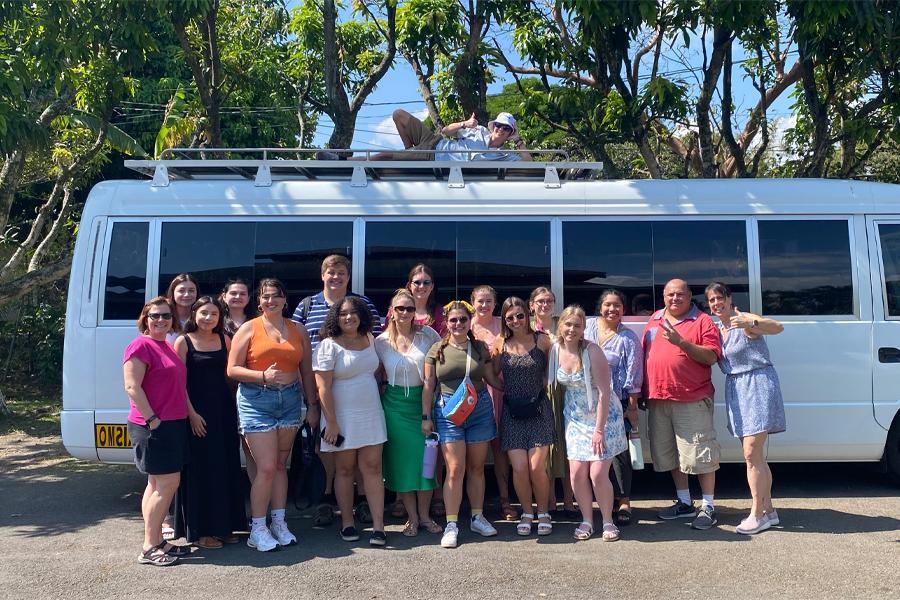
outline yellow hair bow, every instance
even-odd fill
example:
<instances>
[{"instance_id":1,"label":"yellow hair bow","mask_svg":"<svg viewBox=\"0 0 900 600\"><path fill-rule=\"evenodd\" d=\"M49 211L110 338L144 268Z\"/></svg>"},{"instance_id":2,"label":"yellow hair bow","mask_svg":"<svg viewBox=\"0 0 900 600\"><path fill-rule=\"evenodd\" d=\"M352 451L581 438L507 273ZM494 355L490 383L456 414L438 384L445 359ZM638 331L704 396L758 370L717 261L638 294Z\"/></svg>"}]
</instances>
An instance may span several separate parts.
<instances>
[{"instance_id":1,"label":"yellow hair bow","mask_svg":"<svg viewBox=\"0 0 900 600\"><path fill-rule=\"evenodd\" d=\"M458 304L463 305L469 314L474 314L475 310L473 306L468 302L464 300L454 300L444 305L443 309L444 315L448 314L452 306Z\"/></svg>"}]
</instances>

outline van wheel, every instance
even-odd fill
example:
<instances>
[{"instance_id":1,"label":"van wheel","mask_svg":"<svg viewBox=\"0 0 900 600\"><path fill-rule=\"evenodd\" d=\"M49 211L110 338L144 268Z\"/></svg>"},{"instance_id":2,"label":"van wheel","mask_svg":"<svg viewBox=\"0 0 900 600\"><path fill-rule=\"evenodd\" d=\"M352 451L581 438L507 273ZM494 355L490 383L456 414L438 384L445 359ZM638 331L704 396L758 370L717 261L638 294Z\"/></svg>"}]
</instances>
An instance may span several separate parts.
<instances>
[{"instance_id":1,"label":"van wheel","mask_svg":"<svg viewBox=\"0 0 900 600\"><path fill-rule=\"evenodd\" d=\"M888 434L885 448L884 459L889 476L900 486L900 413L895 417Z\"/></svg>"}]
</instances>

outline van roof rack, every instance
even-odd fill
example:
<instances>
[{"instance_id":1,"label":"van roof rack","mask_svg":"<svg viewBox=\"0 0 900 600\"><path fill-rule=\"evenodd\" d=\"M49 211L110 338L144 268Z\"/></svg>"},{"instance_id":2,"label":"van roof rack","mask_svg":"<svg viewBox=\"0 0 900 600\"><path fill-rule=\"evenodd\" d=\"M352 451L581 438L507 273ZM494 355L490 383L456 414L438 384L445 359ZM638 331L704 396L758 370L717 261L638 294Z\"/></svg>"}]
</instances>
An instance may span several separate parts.
<instances>
[{"instance_id":1,"label":"van roof rack","mask_svg":"<svg viewBox=\"0 0 900 600\"><path fill-rule=\"evenodd\" d=\"M151 178L153 187L165 187L174 179L248 179L259 187L270 186L273 180L349 181L352 187L366 187L369 181L394 180L422 181L427 180L447 181L449 188L462 188L467 181L542 181L547 188L559 188L563 181L598 179L602 176L603 162L571 162L565 150L531 150L532 154L549 155L550 161L515 161L467 160L463 161L411 160L373 160L372 156L378 152L370 149L331 149L327 151L342 157L358 153L362 155L354 160L322 160L316 155L322 150L298 148L170 148L163 151L158 160L124 160L126 167ZM405 151L391 151L397 155L420 153L421 151ZM449 152L471 155L480 151L463 150ZM514 150L503 150L504 153L520 153Z\"/></svg>"}]
</instances>

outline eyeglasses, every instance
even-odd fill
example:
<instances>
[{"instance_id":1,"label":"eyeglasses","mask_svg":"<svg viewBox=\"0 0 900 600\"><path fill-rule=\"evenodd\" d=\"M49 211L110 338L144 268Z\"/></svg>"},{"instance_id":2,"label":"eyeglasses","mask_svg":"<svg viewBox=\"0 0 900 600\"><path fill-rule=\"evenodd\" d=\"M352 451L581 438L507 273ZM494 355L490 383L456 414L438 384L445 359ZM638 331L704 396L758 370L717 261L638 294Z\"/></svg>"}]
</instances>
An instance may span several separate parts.
<instances>
[{"instance_id":1,"label":"eyeglasses","mask_svg":"<svg viewBox=\"0 0 900 600\"><path fill-rule=\"evenodd\" d=\"M413 286L420 287L425 287L433 285L433 281L429 279L424 279L426 280L415 280L411 282Z\"/></svg>"},{"instance_id":2,"label":"eyeglasses","mask_svg":"<svg viewBox=\"0 0 900 600\"><path fill-rule=\"evenodd\" d=\"M166 312L164 313L148 313L147 318L151 320L171 320L174 315L170 312Z\"/></svg>"},{"instance_id":3,"label":"eyeglasses","mask_svg":"<svg viewBox=\"0 0 900 600\"><path fill-rule=\"evenodd\" d=\"M449 318L447 321L451 324L464 324L468 322L469 321L469 317L452 317L454 318Z\"/></svg>"},{"instance_id":4,"label":"eyeglasses","mask_svg":"<svg viewBox=\"0 0 900 600\"><path fill-rule=\"evenodd\" d=\"M515 314L506 316L505 318L506 322L512 322L525 319L525 314L520 312Z\"/></svg>"},{"instance_id":5,"label":"eyeglasses","mask_svg":"<svg viewBox=\"0 0 900 600\"><path fill-rule=\"evenodd\" d=\"M415 312L415 307L411 306L396 306L392 308L395 312L402 313L411 313Z\"/></svg>"}]
</instances>

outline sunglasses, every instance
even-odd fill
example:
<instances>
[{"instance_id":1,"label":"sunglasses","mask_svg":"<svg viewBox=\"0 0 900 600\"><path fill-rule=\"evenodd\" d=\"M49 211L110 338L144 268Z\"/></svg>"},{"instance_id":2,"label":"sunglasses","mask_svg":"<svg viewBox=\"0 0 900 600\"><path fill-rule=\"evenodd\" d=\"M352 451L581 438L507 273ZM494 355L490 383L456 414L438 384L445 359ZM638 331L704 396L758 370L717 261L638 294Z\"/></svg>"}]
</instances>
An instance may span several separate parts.
<instances>
[{"instance_id":1,"label":"sunglasses","mask_svg":"<svg viewBox=\"0 0 900 600\"><path fill-rule=\"evenodd\" d=\"M411 306L396 306L392 308L394 312L403 313L414 313L415 311L415 307Z\"/></svg>"},{"instance_id":2,"label":"sunglasses","mask_svg":"<svg viewBox=\"0 0 900 600\"><path fill-rule=\"evenodd\" d=\"M510 132L510 134L513 130L511 126L499 124L495 124L495 129L502 131Z\"/></svg>"},{"instance_id":3,"label":"sunglasses","mask_svg":"<svg viewBox=\"0 0 900 600\"><path fill-rule=\"evenodd\" d=\"M415 280L410 283L415 286L420 287L424 287L429 286L433 284L433 281L429 279L424 279L426 280Z\"/></svg>"},{"instance_id":4,"label":"sunglasses","mask_svg":"<svg viewBox=\"0 0 900 600\"><path fill-rule=\"evenodd\" d=\"M148 313L147 318L151 320L171 320L174 315L170 312L166 312L164 313Z\"/></svg>"},{"instance_id":5,"label":"sunglasses","mask_svg":"<svg viewBox=\"0 0 900 600\"><path fill-rule=\"evenodd\" d=\"M506 316L505 318L506 322L512 322L525 319L525 314L520 312L515 314Z\"/></svg>"},{"instance_id":6,"label":"sunglasses","mask_svg":"<svg viewBox=\"0 0 900 600\"><path fill-rule=\"evenodd\" d=\"M452 318L449 318L447 321L451 324L464 324L468 322L469 321L469 317L456 317Z\"/></svg>"}]
</instances>

